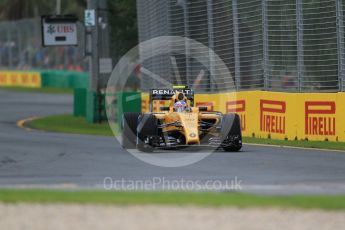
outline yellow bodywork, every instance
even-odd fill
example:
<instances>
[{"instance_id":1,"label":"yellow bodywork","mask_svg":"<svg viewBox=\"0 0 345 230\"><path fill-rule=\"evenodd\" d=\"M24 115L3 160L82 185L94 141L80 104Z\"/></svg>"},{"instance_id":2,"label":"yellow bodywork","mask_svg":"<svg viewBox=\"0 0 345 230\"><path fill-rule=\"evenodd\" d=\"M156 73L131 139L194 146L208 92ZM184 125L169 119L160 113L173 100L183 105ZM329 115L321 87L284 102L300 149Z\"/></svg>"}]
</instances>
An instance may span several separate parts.
<instances>
[{"instance_id":1,"label":"yellow bodywork","mask_svg":"<svg viewBox=\"0 0 345 230\"><path fill-rule=\"evenodd\" d=\"M189 111L177 112L174 111L173 105L176 99L173 95L169 107L169 111L165 112L157 113L153 113L157 119L161 121L160 124L176 124L174 125L168 125L162 129L163 133L168 132L174 131L178 131L182 133L185 137L186 145L200 144L200 137L199 139L200 131L200 121L203 120L213 121L214 124L218 123L220 119L219 115L212 113L206 113L200 112L198 107L189 107ZM188 100L187 104L190 106L190 102Z\"/></svg>"}]
</instances>

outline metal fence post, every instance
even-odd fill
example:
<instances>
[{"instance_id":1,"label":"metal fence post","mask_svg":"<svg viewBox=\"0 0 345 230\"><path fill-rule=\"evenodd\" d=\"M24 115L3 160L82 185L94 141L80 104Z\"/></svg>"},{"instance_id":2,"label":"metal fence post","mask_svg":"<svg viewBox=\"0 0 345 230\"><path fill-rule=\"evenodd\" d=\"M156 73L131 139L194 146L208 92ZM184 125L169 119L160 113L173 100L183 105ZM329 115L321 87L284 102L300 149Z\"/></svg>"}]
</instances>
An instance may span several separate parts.
<instances>
[{"instance_id":1,"label":"metal fence post","mask_svg":"<svg viewBox=\"0 0 345 230\"><path fill-rule=\"evenodd\" d=\"M22 64L25 63L25 56L23 51L22 38L23 37L25 36L21 36L22 30L19 30L17 27L16 30L17 41L18 47L17 46L18 53L18 59L19 63L18 63L20 67L25 67L20 65L24 65Z\"/></svg>"},{"instance_id":2,"label":"metal fence post","mask_svg":"<svg viewBox=\"0 0 345 230\"><path fill-rule=\"evenodd\" d=\"M215 79L215 72L214 63L215 65L214 56L212 52L213 51L214 53L214 32L213 27L214 29L213 16L213 10L212 3L213 5L213 0L207 0L207 9L208 27L208 35L209 57L209 62L210 76L209 80L210 87L209 85L210 91L211 91L215 90L213 88L212 79Z\"/></svg>"},{"instance_id":3,"label":"metal fence post","mask_svg":"<svg viewBox=\"0 0 345 230\"><path fill-rule=\"evenodd\" d=\"M264 89L267 90L268 90L269 86L269 73L270 75L269 66L269 54L268 35L268 25L267 4L267 0L262 0L262 17L263 23L262 21L263 41L263 71Z\"/></svg>"},{"instance_id":4,"label":"metal fence post","mask_svg":"<svg viewBox=\"0 0 345 230\"><path fill-rule=\"evenodd\" d=\"M343 17L342 4L342 0L336 0L336 20L337 38L337 42L338 62L338 77L339 91L343 91L343 87L344 69L344 30Z\"/></svg>"},{"instance_id":5,"label":"metal fence post","mask_svg":"<svg viewBox=\"0 0 345 230\"><path fill-rule=\"evenodd\" d=\"M98 15L99 20L98 23L99 23L98 30L99 36L98 34L99 46L99 58L105 58L111 61L112 66L113 65L113 61L111 57L110 56L110 30L108 12L108 4L106 0L98 0L99 4ZM99 74L99 87L102 88L106 88L111 73L106 73L100 69L99 68L100 73Z\"/></svg>"},{"instance_id":6,"label":"metal fence post","mask_svg":"<svg viewBox=\"0 0 345 230\"><path fill-rule=\"evenodd\" d=\"M232 3L233 22L234 38L234 46L235 66L235 76L236 88L238 91L241 87L241 81L240 76L241 78L240 63L240 55L239 36L239 24L238 15L237 0L233 0Z\"/></svg>"},{"instance_id":7,"label":"metal fence post","mask_svg":"<svg viewBox=\"0 0 345 230\"><path fill-rule=\"evenodd\" d=\"M99 25L98 16L99 18L98 10L99 8L98 1L94 0L87 0L87 9L91 9L95 10L95 25L90 28L85 28L88 30L87 35L89 42L90 47L89 51L92 51L87 55L89 55L88 59L89 65L89 89L87 93L87 108L86 117L88 122L93 123L101 121L101 110L100 106L101 97L99 92L100 88L99 79L100 81L99 72Z\"/></svg>"},{"instance_id":8,"label":"metal fence post","mask_svg":"<svg viewBox=\"0 0 345 230\"><path fill-rule=\"evenodd\" d=\"M89 57L89 69L90 67L89 73L90 71L89 89L93 91L98 92L99 88L99 57L98 53L99 49L98 34L98 2L95 0L88 0L87 3L87 8L90 9L94 9L95 11L95 15L96 25L91 27L90 31L88 34L88 40L90 41L91 45L90 49L91 53Z\"/></svg>"},{"instance_id":9,"label":"metal fence post","mask_svg":"<svg viewBox=\"0 0 345 230\"><path fill-rule=\"evenodd\" d=\"M298 88L298 92L302 92L302 79L304 76L304 56L303 37L303 16L302 1L304 0L296 0L296 17L297 45L297 66Z\"/></svg>"},{"instance_id":10,"label":"metal fence post","mask_svg":"<svg viewBox=\"0 0 345 230\"><path fill-rule=\"evenodd\" d=\"M2 59L2 55L0 52L0 67L4 66L3 65ZM0 36L0 44L3 44L5 42L2 40L2 36ZM3 27L1 23L0 25L0 31L2 32L3 31Z\"/></svg>"},{"instance_id":11,"label":"metal fence post","mask_svg":"<svg viewBox=\"0 0 345 230\"><path fill-rule=\"evenodd\" d=\"M189 38L189 21L188 12L187 1L189 0L181 0L180 3L181 7L183 8L184 22L184 36L187 38ZM186 63L186 79L187 85L191 86L193 83L190 78L190 45L188 41L186 39L185 45Z\"/></svg>"},{"instance_id":12,"label":"metal fence post","mask_svg":"<svg viewBox=\"0 0 345 230\"><path fill-rule=\"evenodd\" d=\"M8 63L11 70L13 67L13 61L12 46L13 43L11 33L12 32L11 29L7 29L7 40L8 56Z\"/></svg>"}]
</instances>

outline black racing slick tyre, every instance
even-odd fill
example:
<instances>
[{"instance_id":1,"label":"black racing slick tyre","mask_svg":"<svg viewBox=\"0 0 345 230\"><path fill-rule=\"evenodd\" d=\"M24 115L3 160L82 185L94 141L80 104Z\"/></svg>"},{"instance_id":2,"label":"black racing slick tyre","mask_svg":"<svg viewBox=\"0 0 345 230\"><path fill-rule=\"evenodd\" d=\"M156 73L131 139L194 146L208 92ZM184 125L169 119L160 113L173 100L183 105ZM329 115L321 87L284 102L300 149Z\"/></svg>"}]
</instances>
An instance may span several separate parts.
<instances>
[{"instance_id":1,"label":"black racing slick tyre","mask_svg":"<svg viewBox=\"0 0 345 230\"><path fill-rule=\"evenodd\" d=\"M137 131L136 133L138 123L138 119L141 114L142 113L132 112L126 112L128 113L124 113L122 119L122 147L125 149L135 149L136 147L136 141Z\"/></svg>"},{"instance_id":2,"label":"black racing slick tyre","mask_svg":"<svg viewBox=\"0 0 345 230\"><path fill-rule=\"evenodd\" d=\"M238 114L225 114L222 119L221 135L222 137L223 145L223 149L228 152L232 152L239 151L242 147L242 138L241 127L240 118Z\"/></svg>"},{"instance_id":3,"label":"black racing slick tyre","mask_svg":"<svg viewBox=\"0 0 345 230\"><path fill-rule=\"evenodd\" d=\"M139 117L137 129L137 148L139 151L146 152L151 152L153 151L153 147L151 142L150 141L150 137L157 137L158 135L158 122L155 116L151 114L144 114Z\"/></svg>"}]
</instances>

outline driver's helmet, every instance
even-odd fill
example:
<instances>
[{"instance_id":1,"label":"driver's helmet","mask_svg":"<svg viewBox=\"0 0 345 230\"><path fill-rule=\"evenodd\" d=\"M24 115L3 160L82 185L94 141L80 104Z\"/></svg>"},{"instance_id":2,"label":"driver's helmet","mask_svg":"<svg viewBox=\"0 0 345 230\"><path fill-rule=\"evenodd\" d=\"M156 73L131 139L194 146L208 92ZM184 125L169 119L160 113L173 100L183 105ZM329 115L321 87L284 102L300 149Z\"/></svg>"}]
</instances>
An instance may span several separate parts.
<instances>
[{"instance_id":1,"label":"driver's helmet","mask_svg":"<svg viewBox=\"0 0 345 230\"><path fill-rule=\"evenodd\" d=\"M181 112L185 111L186 107L187 107L187 103L185 99L185 97L183 93L179 92L176 99L173 107L175 112Z\"/></svg>"}]
</instances>

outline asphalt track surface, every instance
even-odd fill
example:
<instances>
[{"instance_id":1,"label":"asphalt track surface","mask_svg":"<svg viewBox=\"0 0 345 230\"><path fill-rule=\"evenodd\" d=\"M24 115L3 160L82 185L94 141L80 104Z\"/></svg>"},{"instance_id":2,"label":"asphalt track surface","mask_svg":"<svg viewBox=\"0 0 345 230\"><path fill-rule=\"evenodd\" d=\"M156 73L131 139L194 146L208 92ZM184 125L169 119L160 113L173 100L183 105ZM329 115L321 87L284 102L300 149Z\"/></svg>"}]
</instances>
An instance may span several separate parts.
<instances>
[{"instance_id":1,"label":"asphalt track surface","mask_svg":"<svg viewBox=\"0 0 345 230\"><path fill-rule=\"evenodd\" d=\"M16 126L16 121L29 117L68 113L72 113L72 96L64 95L55 95L15 92L0 89L0 188L19 187L34 187L72 189L104 189L104 180L107 189L131 190L136 182L136 189L160 190L169 189L208 189L223 190L242 189L239 191L266 194L345 194L345 152L340 152L245 145L242 151L235 153L217 152L194 164L185 167L171 168L155 166L143 162L122 149L115 138L94 136L51 133L40 131L27 131ZM231 187L231 181L235 186Z\"/></svg>"}]
</instances>

